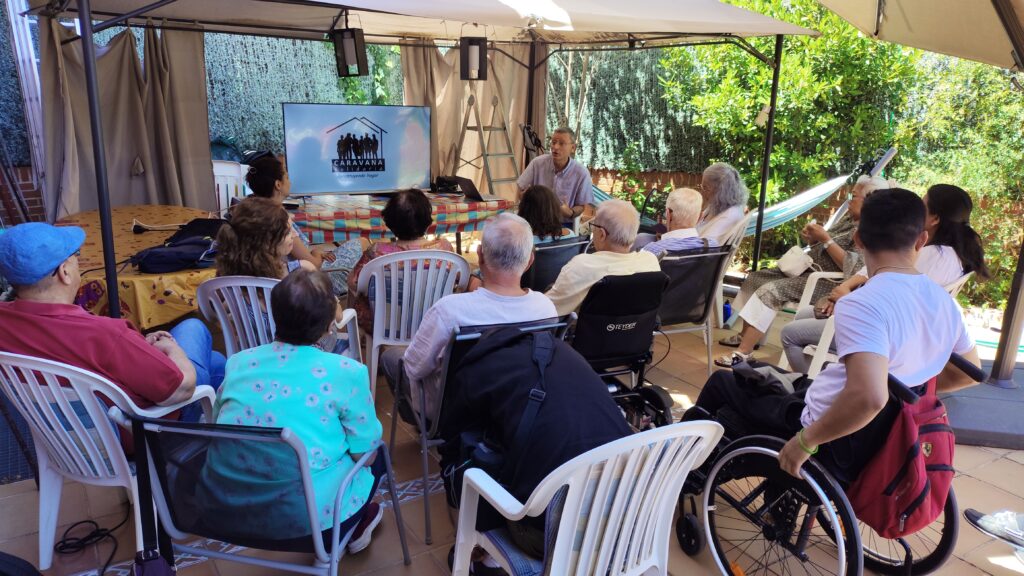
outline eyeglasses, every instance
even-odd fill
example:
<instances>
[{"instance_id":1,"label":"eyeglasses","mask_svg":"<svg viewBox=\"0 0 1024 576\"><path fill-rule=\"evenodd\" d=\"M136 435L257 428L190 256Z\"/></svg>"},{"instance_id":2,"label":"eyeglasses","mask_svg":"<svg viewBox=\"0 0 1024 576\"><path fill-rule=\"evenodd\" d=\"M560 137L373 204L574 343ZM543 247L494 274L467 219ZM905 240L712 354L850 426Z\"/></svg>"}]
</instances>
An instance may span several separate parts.
<instances>
[{"instance_id":1,"label":"eyeglasses","mask_svg":"<svg viewBox=\"0 0 1024 576\"><path fill-rule=\"evenodd\" d=\"M60 265L58 265L53 271L51 274L52 277L56 277L57 273L60 269ZM79 257L81 253L81 249L77 249L72 255L67 258L70 258L71 256L78 257Z\"/></svg>"},{"instance_id":2,"label":"eyeglasses","mask_svg":"<svg viewBox=\"0 0 1024 576\"><path fill-rule=\"evenodd\" d=\"M592 221L590 225L593 229L594 227L598 228L602 230L607 234L607 228L602 225L596 223Z\"/></svg>"}]
</instances>

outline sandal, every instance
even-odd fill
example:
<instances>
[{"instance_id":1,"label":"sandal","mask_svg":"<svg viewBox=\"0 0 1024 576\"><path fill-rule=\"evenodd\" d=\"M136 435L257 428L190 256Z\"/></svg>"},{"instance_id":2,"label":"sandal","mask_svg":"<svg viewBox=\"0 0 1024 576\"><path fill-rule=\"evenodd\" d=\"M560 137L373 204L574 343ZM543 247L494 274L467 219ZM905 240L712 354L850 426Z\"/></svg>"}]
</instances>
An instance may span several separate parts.
<instances>
[{"instance_id":1,"label":"sandal","mask_svg":"<svg viewBox=\"0 0 1024 576\"><path fill-rule=\"evenodd\" d=\"M729 336L721 339L717 342L721 345L728 347L736 348L740 346L742 339L740 334L733 334ZM755 343L754 349L756 350L760 348L760 343Z\"/></svg>"},{"instance_id":2,"label":"sandal","mask_svg":"<svg viewBox=\"0 0 1024 576\"><path fill-rule=\"evenodd\" d=\"M737 364L744 362L749 362L753 356L752 354L744 354L737 351L719 357L714 360L714 364L720 367L731 368Z\"/></svg>"}]
</instances>

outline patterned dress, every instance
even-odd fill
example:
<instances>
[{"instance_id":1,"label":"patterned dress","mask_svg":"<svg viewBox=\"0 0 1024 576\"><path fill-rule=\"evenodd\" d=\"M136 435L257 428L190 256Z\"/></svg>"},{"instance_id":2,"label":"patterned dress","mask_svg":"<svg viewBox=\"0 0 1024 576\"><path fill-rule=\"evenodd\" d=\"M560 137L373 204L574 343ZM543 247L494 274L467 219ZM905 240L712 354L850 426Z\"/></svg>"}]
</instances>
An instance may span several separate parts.
<instances>
[{"instance_id":1,"label":"patterned dress","mask_svg":"<svg viewBox=\"0 0 1024 576\"><path fill-rule=\"evenodd\" d=\"M370 394L367 368L357 361L308 346L297 346L276 342L237 353L227 362L227 376L217 395L216 420L217 424L288 428L305 444L320 526L310 527L294 452L280 449L280 444L251 442L241 445L233 441L218 441L211 444L197 487L197 498L205 511L203 523L216 524L222 520L231 532L245 531L245 536L281 539L294 538L333 527L335 495L355 464L352 455L368 451L383 432ZM365 467L358 472L341 499L341 520L351 517L372 497L373 474ZM252 514L239 511L248 508Z\"/></svg>"},{"instance_id":2,"label":"patterned dress","mask_svg":"<svg viewBox=\"0 0 1024 576\"><path fill-rule=\"evenodd\" d=\"M852 276L862 265L861 256L855 250L853 237L858 223L847 214L838 220L829 232L832 240L847 253L841 266L837 265L828 254L822 243L814 245L808 253L815 264L799 276L790 278L776 268L751 272L747 276L734 303L734 307L741 310L741 318L752 323L761 331L766 332L749 312L745 315L742 311L748 309L747 303L756 299L765 307L778 311L788 302L799 301L810 274L817 271L834 272L842 272L845 278ZM828 294L835 285L829 282L819 282L816 287L812 302Z\"/></svg>"}]
</instances>

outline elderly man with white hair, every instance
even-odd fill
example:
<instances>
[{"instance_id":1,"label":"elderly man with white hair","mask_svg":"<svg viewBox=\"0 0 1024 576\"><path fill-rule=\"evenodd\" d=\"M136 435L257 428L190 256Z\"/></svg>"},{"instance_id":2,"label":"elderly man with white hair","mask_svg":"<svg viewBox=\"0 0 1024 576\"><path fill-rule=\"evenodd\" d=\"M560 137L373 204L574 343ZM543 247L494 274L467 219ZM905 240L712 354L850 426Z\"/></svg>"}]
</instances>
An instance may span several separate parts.
<instances>
[{"instance_id":1,"label":"elderly man with white hair","mask_svg":"<svg viewBox=\"0 0 1024 576\"><path fill-rule=\"evenodd\" d=\"M552 301L559 315L566 315L576 310L585 298L592 285L608 275L629 275L640 272L659 271L661 267L656 256L649 251L631 252L639 228L640 216L632 204L622 200L608 200L599 204L594 217L589 223L592 231L592 242L596 252L592 254L580 254L568 262L546 294Z\"/></svg>"},{"instance_id":2,"label":"elderly man with white hair","mask_svg":"<svg viewBox=\"0 0 1024 576\"><path fill-rule=\"evenodd\" d=\"M422 389L426 397L427 415L435 414L438 407L443 353L456 327L528 322L555 318L557 314L552 302L543 294L519 287L521 276L533 261L533 233L528 223L519 216L506 212L491 218L484 227L478 253L483 279L483 286L471 292L449 295L437 301L426 313L409 346L404 351L399 347L388 349L382 356L381 362L387 379L393 390L397 381L398 359L403 358L407 382L421 384L411 387L414 406L419 407L418 392Z\"/></svg>"},{"instance_id":3,"label":"elderly man with white hair","mask_svg":"<svg viewBox=\"0 0 1024 576\"><path fill-rule=\"evenodd\" d=\"M719 245L715 238L701 238L695 226L701 214L702 198L699 192L690 188L681 188L673 191L667 196L664 216L664 220L667 230L658 240L645 245L642 249L658 256L669 251L676 251L707 247L715 247Z\"/></svg>"}]
</instances>

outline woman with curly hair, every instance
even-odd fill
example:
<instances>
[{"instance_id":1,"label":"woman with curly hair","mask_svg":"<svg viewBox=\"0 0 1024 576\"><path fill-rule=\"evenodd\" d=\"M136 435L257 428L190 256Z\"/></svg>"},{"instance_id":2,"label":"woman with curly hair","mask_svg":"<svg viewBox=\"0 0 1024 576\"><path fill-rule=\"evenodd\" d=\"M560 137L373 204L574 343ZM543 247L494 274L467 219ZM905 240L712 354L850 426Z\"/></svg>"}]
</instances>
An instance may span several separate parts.
<instances>
[{"instance_id":1,"label":"woman with curly hair","mask_svg":"<svg viewBox=\"0 0 1024 576\"><path fill-rule=\"evenodd\" d=\"M348 289L347 281L350 273L362 254L364 246L361 240L357 238L326 250L311 246L302 232L292 220L290 224L296 239L286 257L289 262L308 261L316 268L326 272L331 280L336 295L344 296ZM255 196L270 199L281 205L290 194L291 186L288 170L282 156L267 155L250 161L246 181Z\"/></svg>"},{"instance_id":2,"label":"woman with curly hair","mask_svg":"<svg viewBox=\"0 0 1024 576\"><path fill-rule=\"evenodd\" d=\"M221 228L217 238L216 270L218 276L241 275L281 279L294 268L316 269L311 263L305 260L287 262L286 257L292 251L294 240L287 212L275 200L250 196L232 208L228 224Z\"/></svg>"}]
</instances>

